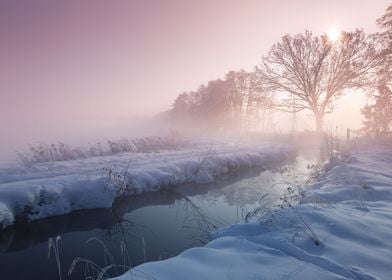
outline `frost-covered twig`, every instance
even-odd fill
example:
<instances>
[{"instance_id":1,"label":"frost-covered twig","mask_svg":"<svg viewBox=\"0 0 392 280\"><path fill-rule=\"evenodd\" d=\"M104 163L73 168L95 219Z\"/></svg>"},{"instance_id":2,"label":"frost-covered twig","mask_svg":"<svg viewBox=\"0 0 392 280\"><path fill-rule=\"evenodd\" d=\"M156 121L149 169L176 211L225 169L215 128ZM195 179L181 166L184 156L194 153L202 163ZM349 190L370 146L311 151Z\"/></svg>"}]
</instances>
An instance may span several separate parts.
<instances>
[{"instance_id":1,"label":"frost-covered twig","mask_svg":"<svg viewBox=\"0 0 392 280\"><path fill-rule=\"evenodd\" d=\"M128 250L124 241L121 241L120 245L120 249L124 262L122 265L116 264L114 259L112 255L107 247L103 241L96 237L92 237L87 240L86 243L94 241L98 242L104 249L105 263L103 267L99 265L95 262L89 259L77 257L72 262L68 271L68 274L70 277L75 270L77 264L84 264L84 276L86 280L104 280L112 277L110 271L114 271L115 274L118 275L118 269L121 270L122 269L128 271L132 280L137 274L139 280L141 278L152 280L156 279L155 278L143 272L131 267L131 265L126 265L125 262L126 255L130 263L130 258L128 252Z\"/></svg>"},{"instance_id":2,"label":"frost-covered twig","mask_svg":"<svg viewBox=\"0 0 392 280\"><path fill-rule=\"evenodd\" d=\"M42 143L34 144L28 144L28 151L18 151L17 155L23 165L29 167L34 164L40 163L75 160L92 157L113 155L119 153L127 152L136 153L144 153L157 152L161 150L176 150L182 147L189 145L189 142L179 136L168 135L163 137L159 136L153 136L140 138L128 139L111 140L100 142L84 147L73 147L62 142L48 144Z\"/></svg>"},{"instance_id":3,"label":"frost-covered twig","mask_svg":"<svg viewBox=\"0 0 392 280\"><path fill-rule=\"evenodd\" d=\"M62 278L61 271L61 265L59 253L59 242L61 239L60 235L59 237L58 235L54 241L52 237L51 236L48 240L48 258L50 258L51 249L53 248L55 258L58 270L59 280L63 279Z\"/></svg>"}]
</instances>

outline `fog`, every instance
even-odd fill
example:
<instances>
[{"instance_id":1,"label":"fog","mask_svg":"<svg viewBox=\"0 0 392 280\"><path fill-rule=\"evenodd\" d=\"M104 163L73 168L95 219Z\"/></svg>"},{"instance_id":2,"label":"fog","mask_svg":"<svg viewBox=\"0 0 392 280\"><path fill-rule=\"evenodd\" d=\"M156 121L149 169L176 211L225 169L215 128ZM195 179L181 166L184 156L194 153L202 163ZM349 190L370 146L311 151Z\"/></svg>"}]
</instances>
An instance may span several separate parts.
<instances>
[{"instance_id":1,"label":"fog","mask_svg":"<svg viewBox=\"0 0 392 280\"><path fill-rule=\"evenodd\" d=\"M8 159L29 143L61 141L77 145L111 138L130 137L147 134L160 133L167 129L152 120L155 115L169 109L178 94L195 89L213 79L222 78L228 71L244 69L249 71L260 62L261 57L283 34L303 32L306 28L320 34L335 26L346 31L364 27L366 32L376 32L375 21L383 12L389 1L337 1L197 1L191 4L184 1L92 1L22 1L6 0L0 2L0 36L2 41L0 56L0 160ZM362 120L358 109L367 101L359 95L339 101L346 107L339 107L334 114L326 118L326 127L338 126L359 128ZM304 114L298 116L298 129L312 129L315 124ZM291 126L290 116L277 120L277 130L285 130Z\"/></svg>"}]
</instances>

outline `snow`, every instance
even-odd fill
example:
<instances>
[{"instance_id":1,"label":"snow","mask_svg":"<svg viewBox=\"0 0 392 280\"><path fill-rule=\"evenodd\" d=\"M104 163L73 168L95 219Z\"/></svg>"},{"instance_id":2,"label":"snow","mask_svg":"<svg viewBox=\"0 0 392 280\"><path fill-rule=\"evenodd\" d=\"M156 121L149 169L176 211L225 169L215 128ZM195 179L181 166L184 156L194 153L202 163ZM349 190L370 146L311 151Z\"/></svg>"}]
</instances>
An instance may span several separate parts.
<instances>
[{"instance_id":1,"label":"snow","mask_svg":"<svg viewBox=\"0 0 392 280\"><path fill-rule=\"evenodd\" d=\"M249 223L238 224L219 230L212 234L212 241L204 247L189 249L176 257L161 261L146 263L138 266L122 276L114 278L118 280L134 279L314 279L392 279L392 244L390 240L392 233L392 148L383 146L371 147L362 145L347 158L333 161L326 165L325 172L319 175L316 182L302 193L302 197L297 205L273 211L267 216Z\"/></svg>"},{"instance_id":2,"label":"snow","mask_svg":"<svg viewBox=\"0 0 392 280\"><path fill-rule=\"evenodd\" d=\"M124 193L128 195L135 195L185 183L203 184L212 182L221 175L239 170L239 169L259 166L266 167L271 164L287 159L293 156L292 148L283 144L260 144L256 146L229 144L196 144L191 148L174 151L164 151L152 153L125 153L109 156L67 161L35 164L31 167L14 167L0 168L0 229L14 223L17 219L34 220L56 215L66 214L76 210L111 207L116 197Z\"/></svg>"}]
</instances>

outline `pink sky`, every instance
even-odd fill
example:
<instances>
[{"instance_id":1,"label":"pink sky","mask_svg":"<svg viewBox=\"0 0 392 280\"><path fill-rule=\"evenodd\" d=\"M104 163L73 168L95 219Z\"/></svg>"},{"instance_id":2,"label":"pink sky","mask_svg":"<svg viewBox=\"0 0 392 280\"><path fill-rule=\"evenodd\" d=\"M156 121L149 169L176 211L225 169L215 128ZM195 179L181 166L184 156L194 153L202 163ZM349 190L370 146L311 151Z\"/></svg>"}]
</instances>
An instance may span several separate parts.
<instances>
[{"instance_id":1,"label":"pink sky","mask_svg":"<svg viewBox=\"0 0 392 280\"><path fill-rule=\"evenodd\" d=\"M242 68L249 70L260 61L260 57L284 34L301 32L308 29L320 34L334 26L348 31L358 27L368 32L376 31L375 20L382 14L391 0L320 0L222 1L202 0L195 1L175 0L103 1L1 0L0 5L0 133L0 154L30 141L37 141L85 138L89 135L104 135L124 126L128 119L136 115L150 115L166 109L180 92L194 89L211 79L222 77L229 70Z\"/></svg>"}]
</instances>

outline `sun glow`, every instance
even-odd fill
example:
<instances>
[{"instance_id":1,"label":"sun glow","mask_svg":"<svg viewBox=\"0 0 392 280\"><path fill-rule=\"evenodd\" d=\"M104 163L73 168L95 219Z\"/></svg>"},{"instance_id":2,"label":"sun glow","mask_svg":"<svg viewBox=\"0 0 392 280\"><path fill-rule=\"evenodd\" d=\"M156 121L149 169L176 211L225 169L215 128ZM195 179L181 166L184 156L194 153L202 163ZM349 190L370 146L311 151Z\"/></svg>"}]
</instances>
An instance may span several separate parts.
<instances>
[{"instance_id":1,"label":"sun glow","mask_svg":"<svg viewBox=\"0 0 392 280\"><path fill-rule=\"evenodd\" d=\"M328 38L332 41L335 41L339 39L341 35L341 30L335 27L331 28L330 28L327 34Z\"/></svg>"}]
</instances>

